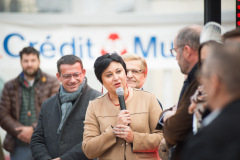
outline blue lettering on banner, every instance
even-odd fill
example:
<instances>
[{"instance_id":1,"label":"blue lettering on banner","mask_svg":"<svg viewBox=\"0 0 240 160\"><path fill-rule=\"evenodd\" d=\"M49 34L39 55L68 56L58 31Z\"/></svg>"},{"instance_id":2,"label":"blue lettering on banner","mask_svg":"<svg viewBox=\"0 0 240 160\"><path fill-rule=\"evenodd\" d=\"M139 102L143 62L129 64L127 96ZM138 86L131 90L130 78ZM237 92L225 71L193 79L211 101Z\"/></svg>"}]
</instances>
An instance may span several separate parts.
<instances>
[{"instance_id":1,"label":"blue lettering on banner","mask_svg":"<svg viewBox=\"0 0 240 160\"><path fill-rule=\"evenodd\" d=\"M142 54L146 59L149 56L151 48L153 48L153 55L156 59L157 56L156 49L157 44L156 46L156 37L151 37L147 47L147 49L144 49L142 44L141 41L140 37L135 37L134 42L134 49L135 53L139 53L138 50L139 47L140 49L140 53L142 53ZM162 42L160 43L161 53L159 53L163 56L161 57L168 58L172 58L173 56L171 55L169 50L166 50L169 52L163 52L166 51L165 46L166 46L164 42ZM173 42L171 42L171 48L173 48Z\"/></svg>"},{"instance_id":2,"label":"blue lettering on banner","mask_svg":"<svg viewBox=\"0 0 240 160\"><path fill-rule=\"evenodd\" d=\"M88 58L92 59L94 58L92 54L91 53L91 49L93 45L90 39L88 37L86 40L85 46L82 45L85 44L81 42L82 38L80 37L78 42L75 41L77 40L73 37L70 42L66 42L61 44L58 51L62 56L66 54L71 54L79 56L81 58L83 58L83 47L86 47L87 53ZM37 49L37 47L35 46L39 45L40 46L39 51L42 56L46 58L54 58L57 52L55 45L53 42L50 42L51 36L52 35L49 35L46 37L46 41L42 43L42 44L36 41L31 41L29 42L29 46L31 46ZM15 38L19 38L25 43L26 43L25 39L21 34L17 33L11 33L5 37L3 42L4 50L9 56L14 57L19 57L19 54L17 53L12 53L10 50L10 45L9 47L10 40ZM69 48L73 51L70 53L66 53ZM79 55L77 55L76 51L79 52ZM79 50L75 50L78 49L78 48L75 47L79 47Z\"/></svg>"},{"instance_id":3,"label":"blue lettering on banner","mask_svg":"<svg viewBox=\"0 0 240 160\"><path fill-rule=\"evenodd\" d=\"M75 55L75 40L76 39L72 38L72 42L70 43L63 43L60 48L60 52L63 57L64 55L63 51L64 47L69 46L72 48L72 54Z\"/></svg>"},{"instance_id":4,"label":"blue lettering on banner","mask_svg":"<svg viewBox=\"0 0 240 160\"><path fill-rule=\"evenodd\" d=\"M161 46L161 53L163 57L170 58L175 57L171 54L167 55L164 53L165 47L164 49L164 44L162 41ZM173 41L171 44L171 48L173 48ZM170 50L168 50L168 53L170 53Z\"/></svg>"},{"instance_id":5,"label":"blue lettering on banner","mask_svg":"<svg viewBox=\"0 0 240 160\"><path fill-rule=\"evenodd\" d=\"M93 59L93 56L91 54L91 48L92 44L90 40L91 39L87 39L87 43L86 44L88 48L88 54L89 58Z\"/></svg>"},{"instance_id":6,"label":"blue lettering on banner","mask_svg":"<svg viewBox=\"0 0 240 160\"><path fill-rule=\"evenodd\" d=\"M49 41L49 40L51 36L47 36L47 38L46 42L41 45L40 50L40 54L41 52L43 56L47 58L53 58L54 56L55 46L50 42ZM53 52L53 54L47 55L46 51L47 52L49 53Z\"/></svg>"},{"instance_id":7,"label":"blue lettering on banner","mask_svg":"<svg viewBox=\"0 0 240 160\"><path fill-rule=\"evenodd\" d=\"M30 42L29 46L34 47L35 49L35 45L39 43L37 42Z\"/></svg>"},{"instance_id":8,"label":"blue lettering on banner","mask_svg":"<svg viewBox=\"0 0 240 160\"><path fill-rule=\"evenodd\" d=\"M8 45L10 38L12 38L14 36L18 37L22 40L24 40L24 37L21 35L17 33L13 33L11 34L10 34L7 36L6 37L4 40L4 44L2 45L4 45L4 49L7 54L13 57L19 57L19 54L17 54L17 55L10 52L8 46Z\"/></svg>"},{"instance_id":9,"label":"blue lettering on banner","mask_svg":"<svg viewBox=\"0 0 240 160\"><path fill-rule=\"evenodd\" d=\"M80 57L82 60L83 56L82 44L81 42L79 46ZM80 38L79 37L80 43L82 38L81 37Z\"/></svg>"},{"instance_id":10,"label":"blue lettering on banner","mask_svg":"<svg viewBox=\"0 0 240 160\"><path fill-rule=\"evenodd\" d=\"M66 54L72 54L78 56L83 59L84 57L84 53L83 49L85 49L86 53L85 55L90 59L94 59L94 57L92 54L92 50L93 44L90 38L86 38L84 43L82 37L76 38L72 37L69 41L62 43L58 48L54 42L51 42L51 35L47 35L49 36L46 36L46 40L42 43L37 41L29 41L29 46L35 47L37 49L39 45L39 51L42 56L46 58L54 58L58 52L62 56ZM160 42L160 45L157 45L157 40L156 36L152 36L146 44L142 42L140 37L136 36L133 40L134 40L134 52L139 54L146 58L153 54L154 59L158 56L162 56L164 58L171 58L173 57L170 53L169 49L166 49L166 45L164 42ZM4 50L9 56L14 57L19 57L19 53L13 53L10 51L9 44L12 38L13 39L19 38L21 42L26 44L26 41L24 36L18 33L10 33L10 34L6 36L3 43L4 49ZM162 53L157 54L157 46L161 48L158 50ZM171 47L173 47L173 42L171 42ZM66 53L69 51L70 49L70 53Z\"/></svg>"},{"instance_id":11,"label":"blue lettering on banner","mask_svg":"<svg viewBox=\"0 0 240 160\"><path fill-rule=\"evenodd\" d=\"M134 52L137 53L138 53L137 51L137 47L139 46L143 55L145 58L148 57L148 56L151 46L153 47L153 52L154 52L153 54L155 58L156 56L156 37L151 37L150 41L148 45L147 50L144 50L141 42L140 37L135 37L134 42Z\"/></svg>"}]
</instances>

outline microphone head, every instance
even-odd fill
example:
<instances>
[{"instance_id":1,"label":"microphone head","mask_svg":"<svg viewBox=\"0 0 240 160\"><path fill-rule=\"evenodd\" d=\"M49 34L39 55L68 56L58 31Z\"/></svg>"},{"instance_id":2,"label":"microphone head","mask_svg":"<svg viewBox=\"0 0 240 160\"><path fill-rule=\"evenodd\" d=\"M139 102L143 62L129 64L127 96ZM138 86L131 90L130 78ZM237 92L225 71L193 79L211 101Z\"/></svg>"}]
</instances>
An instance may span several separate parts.
<instances>
[{"instance_id":1,"label":"microphone head","mask_svg":"<svg viewBox=\"0 0 240 160\"><path fill-rule=\"evenodd\" d=\"M116 89L116 93L119 97L119 95L124 95L124 89L121 87L120 87Z\"/></svg>"}]
</instances>

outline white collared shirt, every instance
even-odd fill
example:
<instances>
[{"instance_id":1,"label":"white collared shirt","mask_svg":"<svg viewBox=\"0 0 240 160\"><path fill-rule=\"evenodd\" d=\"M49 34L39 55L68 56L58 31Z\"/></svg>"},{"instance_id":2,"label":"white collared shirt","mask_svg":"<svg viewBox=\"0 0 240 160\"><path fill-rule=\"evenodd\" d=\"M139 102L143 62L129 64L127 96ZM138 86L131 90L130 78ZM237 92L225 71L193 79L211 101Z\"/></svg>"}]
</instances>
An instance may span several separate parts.
<instances>
[{"instance_id":1,"label":"white collared shirt","mask_svg":"<svg viewBox=\"0 0 240 160\"><path fill-rule=\"evenodd\" d=\"M216 119L221 112L221 109L217 109L213 111L207 116L207 117L203 119L202 124L203 128L204 127L208 125L215 119Z\"/></svg>"}]
</instances>

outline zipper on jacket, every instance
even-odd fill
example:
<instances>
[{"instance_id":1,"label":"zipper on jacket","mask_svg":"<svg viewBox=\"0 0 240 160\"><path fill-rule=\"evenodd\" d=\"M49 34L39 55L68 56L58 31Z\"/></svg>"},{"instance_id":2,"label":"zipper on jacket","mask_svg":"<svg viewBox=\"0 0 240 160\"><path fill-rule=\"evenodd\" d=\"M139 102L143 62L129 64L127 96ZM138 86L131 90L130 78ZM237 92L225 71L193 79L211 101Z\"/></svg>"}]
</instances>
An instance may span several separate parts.
<instances>
[{"instance_id":1,"label":"zipper on jacket","mask_svg":"<svg viewBox=\"0 0 240 160\"><path fill-rule=\"evenodd\" d=\"M30 123L31 109L30 111L31 99L31 91L32 87L30 85L29 90L29 102L27 116L28 114L28 125L32 125Z\"/></svg>"}]
</instances>

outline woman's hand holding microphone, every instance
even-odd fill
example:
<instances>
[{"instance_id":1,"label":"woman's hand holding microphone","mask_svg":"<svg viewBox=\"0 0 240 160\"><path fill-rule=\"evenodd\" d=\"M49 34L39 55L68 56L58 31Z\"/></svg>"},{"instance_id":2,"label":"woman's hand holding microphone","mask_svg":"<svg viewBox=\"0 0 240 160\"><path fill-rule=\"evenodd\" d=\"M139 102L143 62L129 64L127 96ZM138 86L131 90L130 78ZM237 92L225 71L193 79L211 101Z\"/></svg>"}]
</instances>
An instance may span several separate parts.
<instances>
[{"instance_id":1,"label":"woman's hand holding microphone","mask_svg":"<svg viewBox=\"0 0 240 160\"><path fill-rule=\"evenodd\" d=\"M119 114L118 115L117 121L117 125L115 126L113 130L114 130L113 132L116 136L117 137L125 139L128 143L132 143L133 141L133 132L129 125L131 124L131 119L130 114L128 110L121 110Z\"/></svg>"}]
</instances>

